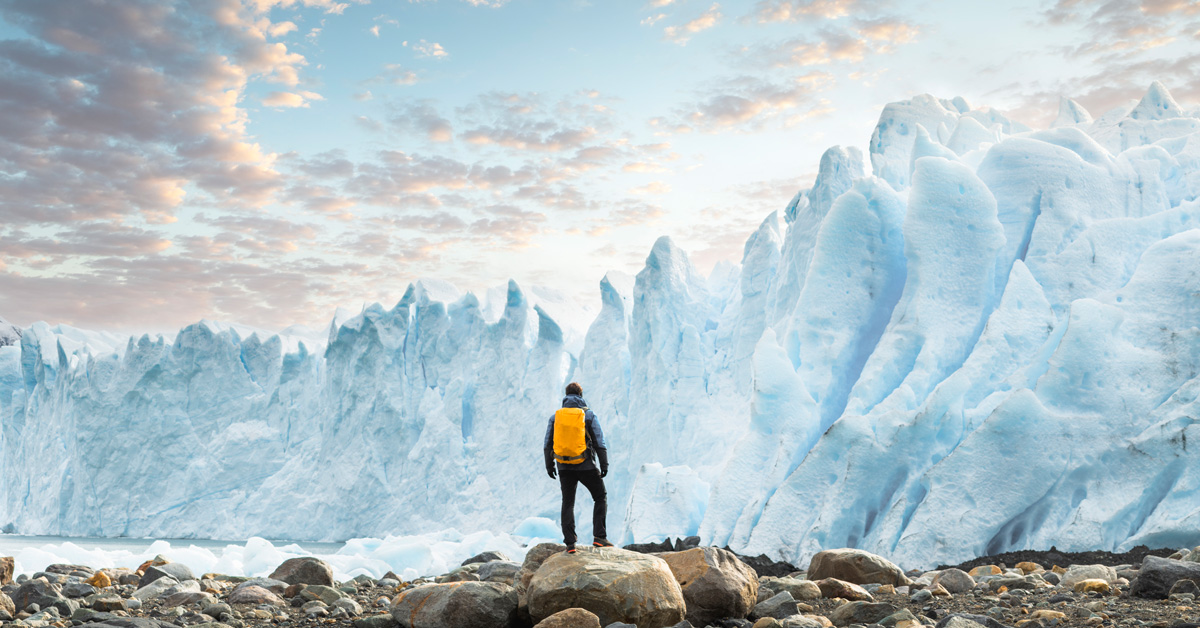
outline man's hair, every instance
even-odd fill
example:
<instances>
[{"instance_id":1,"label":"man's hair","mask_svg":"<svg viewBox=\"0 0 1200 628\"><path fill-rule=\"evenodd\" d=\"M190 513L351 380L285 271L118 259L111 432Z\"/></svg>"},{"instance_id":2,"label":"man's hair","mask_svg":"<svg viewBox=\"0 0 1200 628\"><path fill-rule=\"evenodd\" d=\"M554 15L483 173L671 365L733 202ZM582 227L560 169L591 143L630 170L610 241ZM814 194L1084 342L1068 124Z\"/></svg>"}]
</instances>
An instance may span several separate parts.
<instances>
[{"instance_id":1,"label":"man's hair","mask_svg":"<svg viewBox=\"0 0 1200 628\"><path fill-rule=\"evenodd\" d=\"M571 395L582 396L582 387L577 383L573 382L568 384L566 388L566 395Z\"/></svg>"}]
</instances>

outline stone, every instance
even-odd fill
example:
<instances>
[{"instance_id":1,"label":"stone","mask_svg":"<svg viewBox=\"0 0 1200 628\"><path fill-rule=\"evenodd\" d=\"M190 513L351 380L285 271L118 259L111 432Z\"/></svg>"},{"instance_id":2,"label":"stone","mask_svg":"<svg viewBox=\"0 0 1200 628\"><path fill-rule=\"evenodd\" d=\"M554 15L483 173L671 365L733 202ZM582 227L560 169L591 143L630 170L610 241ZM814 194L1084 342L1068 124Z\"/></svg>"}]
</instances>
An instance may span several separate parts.
<instances>
[{"instance_id":1,"label":"stone","mask_svg":"<svg viewBox=\"0 0 1200 628\"><path fill-rule=\"evenodd\" d=\"M972 590L976 584L974 578L966 572L956 568L952 568L940 572L934 576L931 584L935 586L939 585L945 588L949 592L953 594L964 593Z\"/></svg>"},{"instance_id":2,"label":"stone","mask_svg":"<svg viewBox=\"0 0 1200 628\"><path fill-rule=\"evenodd\" d=\"M992 591L998 591L1002 588L1009 591L1016 590L1031 590L1036 588L1036 583L1032 581L1030 576L1007 576L995 578L988 580L987 585Z\"/></svg>"},{"instance_id":3,"label":"stone","mask_svg":"<svg viewBox=\"0 0 1200 628\"><path fill-rule=\"evenodd\" d=\"M955 613L942 618L935 624L935 628L1009 628L1006 625L988 616L963 613Z\"/></svg>"},{"instance_id":4,"label":"stone","mask_svg":"<svg viewBox=\"0 0 1200 628\"><path fill-rule=\"evenodd\" d=\"M933 596L932 592L927 589L922 589L917 591L910 596L910 601L915 604L922 604L931 600Z\"/></svg>"},{"instance_id":5,"label":"stone","mask_svg":"<svg viewBox=\"0 0 1200 628\"><path fill-rule=\"evenodd\" d=\"M165 595L160 599L163 605L169 607L190 605L196 603L207 604L216 600L212 594L200 591L180 591L169 595Z\"/></svg>"},{"instance_id":6,"label":"stone","mask_svg":"<svg viewBox=\"0 0 1200 628\"><path fill-rule=\"evenodd\" d=\"M682 591L666 561L657 557L612 547L598 548L581 547L576 554L557 553L546 558L530 581L527 593L528 609L533 621L537 622L559 611L574 607L587 609L598 616L603 625L618 621L636 624L640 628L660 628L672 626L685 618L686 606Z\"/></svg>"},{"instance_id":7,"label":"stone","mask_svg":"<svg viewBox=\"0 0 1200 628\"><path fill-rule=\"evenodd\" d=\"M815 582L791 577L782 577L780 578L766 578L760 579L760 597L765 599L777 593L788 591L796 601L816 600L822 597L821 589ZM769 595L762 592L764 588L770 591Z\"/></svg>"},{"instance_id":8,"label":"stone","mask_svg":"<svg viewBox=\"0 0 1200 628\"><path fill-rule=\"evenodd\" d=\"M300 596L305 600L319 600L328 605L332 605L338 600L347 596L344 593L334 588L322 585L310 585L300 592Z\"/></svg>"},{"instance_id":9,"label":"stone","mask_svg":"<svg viewBox=\"0 0 1200 628\"><path fill-rule=\"evenodd\" d=\"M99 589L102 588L106 588L112 585L111 579L109 577L104 571L96 571L90 578L85 581L87 584Z\"/></svg>"},{"instance_id":10,"label":"stone","mask_svg":"<svg viewBox=\"0 0 1200 628\"><path fill-rule=\"evenodd\" d=\"M286 605L283 599L265 588L255 585L245 587L234 590L227 599L228 604L250 604L254 605L267 604L281 607Z\"/></svg>"},{"instance_id":11,"label":"stone","mask_svg":"<svg viewBox=\"0 0 1200 628\"><path fill-rule=\"evenodd\" d=\"M982 566L979 566L972 569L967 573L974 578L990 575L999 575L1003 573L1001 569L994 565L986 565Z\"/></svg>"},{"instance_id":12,"label":"stone","mask_svg":"<svg viewBox=\"0 0 1200 628\"><path fill-rule=\"evenodd\" d=\"M10 556L0 557L0 586L8 585L13 583L15 563L15 558Z\"/></svg>"},{"instance_id":13,"label":"stone","mask_svg":"<svg viewBox=\"0 0 1200 628\"><path fill-rule=\"evenodd\" d=\"M521 571L522 565L519 563L508 561L491 561L480 566L476 574L480 581L491 582L497 582L511 585L515 585L517 578Z\"/></svg>"},{"instance_id":14,"label":"stone","mask_svg":"<svg viewBox=\"0 0 1200 628\"><path fill-rule=\"evenodd\" d=\"M822 551L813 556L807 573L808 579L815 580L834 578L856 584L890 584L896 586L906 586L912 582L897 565L882 557L859 549L844 548Z\"/></svg>"},{"instance_id":15,"label":"stone","mask_svg":"<svg viewBox=\"0 0 1200 628\"><path fill-rule=\"evenodd\" d=\"M907 609L902 609L878 621L878 624L888 628L911 628L921 625L920 621L912 612Z\"/></svg>"},{"instance_id":16,"label":"stone","mask_svg":"<svg viewBox=\"0 0 1200 628\"><path fill-rule=\"evenodd\" d=\"M39 610L51 607L56 608L61 615L69 617L79 606L76 602L61 595L60 589L55 585L51 585L40 579L32 579L22 584L12 593L11 598L17 610L28 609L31 604L36 604Z\"/></svg>"},{"instance_id":17,"label":"stone","mask_svg":"<svg viewBox=\"0 0 1200 628\"><path fill-rule=\"evenodd\" d=\"M486 563L496 561L510 561L509 557L501 552L495 551L486 551L464 560L461 564L462 566L478 563Z\"/></svg>"},{"instance_id":18,"label":"stone","mask_svg":"<svg viewBox=\"0 0 1200 628\"><path fill-rule=\"evenodd\" d=\"M856 584L833 578L826 578L815 582L821 591L823 597L828 598L840 598L852 601L873 601L873 597L863 588Z\"/></svg>"},{"instance_id":19,"label":"stone","mask_svg":"<svg viewBox=\"0 0 1200 628\"><path fill-rule=\"evenodd\" d=\"M792 597L790 593L785 591L777 594L766 600L757 603L752 611L751 616L755 618L769 618L782 619L800 614L799 603Z\"/></svg>"},{"instance_id":20,"label":"stone","mask_svg":"<svg viewBox=\"0 0 1200 628\"><path fill-rule=\"evenodd\" d=\"M232 609L228 604L222 603L214 603L202 607L202 613L216 619L220 619L223 614L232 614Z\"/></svg>"},{"instance_id":21,"label":"stone","mask_svg":"<svg viewBox=\"0 0 1200 628\"><path fill-rule=\"evenodd\" d=\"M1108 581L1101 579L1087 579L1076 582L1073 587L1074 591L1083 593L1096 592L1104 594L1109 593L1111 586Z\"/></svg>"},{"instance_id":22,"label":"stone","mask_svg":"<svg viewBox=\"0 0 1200 628\"><path fill-rule=\"evenodd\" d=\"M140 589L161 578L168 577L180 582L188 580L194 580L195 576L187 566L180 563L164 563L166 564L148 566L144 571L138 583L138 588Z\"/></svg>"},{"instance_id":23,"label":"stone","mask_svg":"<svg viewBox=\"0 0 1200 628\"><path fill-rule=\"evenodd\" d=\"M71 615L70 619L74 622L88 623L93 622L102 622L118 618L118 616L108 612L97 611L93 609L83 608L79 608Z\"/></svg>"},{"instance_id":24,"label":"stone","mask_svg":"<svg viewBox=\"0 0 1200 628\"><path fill-rule=\"evenodd\" d=\"M1036 563L1025 561L1017 563L1016 568L1026 574L1035 573L1045 571L1044 567Z\"/></svg>"},{"instance_id":25,"label":"stone","mask_svg":"<svg viewBox=\"0 0 1200 628\"><path fill-rule=\"evenodd\" d=\"M397 624L391 614L381 614L357 619L352 622L353 628L395 628Z\"/></svg>"},{"instance_id":26,"label":"stone","mask_svg":"<svg viewBox=\"0 0 1200 628\"><path fill-rule=\"evenodd\" d=\"M344 597L335 601L332 606L345 610L348 615L355 616L362 614L362 607L354 600L348 597Z\"/></svg>"},{"instance_id":27,"label":"stone","mask_svg":"<svg viewBox=\"0 0 1200 628\"><path fill-rule=\"evenodd\" d=\"M857 601L844 604L835 609L828 616L829 620L836 626L848 626L852 624L871 624L878 623L898 610L894 605L886 603L876 603L861 601Z\"/></svg>"},{"instance_id":28,"label":"stone","mask_svg":"<svg viewBox=\"0 0 1200 628\"><path fill-rule=\"evenodd\" d=\"M1084 580L1095 579L1102 579L1107 582L1112 583L1116 581L1118 577L1115 569L1109 566L1096 564L1098 565L1073 565L1063 574L1060 582L1061 586L1073 589L1075 584Z\"/></svg>"},{"instance_id":29,"label":"stone","mask_svg":"<svg viewBox=\"0 0 1200 628\"><path fill-rule=\"evenodd\" d=\"M530 548L527 552L521 568L514 581L513 586L517 589L518 599L518 613L522 622L532 625L533 621L529 614L527 593L528 587L534 575L544 561L551 556L565 551L565 545L554 543L542 543Z\"/></svg>"},{"instance_id":30,"label":"stone","mask_svg":"<svg viewBox=\"0 0 1200 628\"><path fill-rule=\"evenodd\" d=\"M1196 582L1191 580L1181 579L1174 583L1169 591L1169 596L1185 594L1190 594L1194 596L1200 596L1200 586Z\"/></svg>"},{"instance_id":31,"label":"stone","mask_svg":"<svg viewBox=\"0 0 1200 628\"><path fill-rule=\"evenodd\" d=\"M88 624L88 628L178 628L175 624L150 618L132 617L119 617L115 619L110 619L103 622ZM201 628L202 624L198 624L191 628Z\"/></svg>"},{"instance_id":32,"label":"stone","mask_svg":"<svg viewBox=\"0 0 1200 628\"><path fill-rule=\"evenodd\" d=\"M1175 584L1180 580L1190 580L1200 585L1200 564L1160 558L1153 556L1146 556L1143 561L1137 578L1132 582L1129 591L1130 595L1143 598L1162 599L1166 598Z\"/></svg>"},{"instance_id":33,"label":"stone","mask_svg":"<svg viewBox=\"0 0 1200 628\"><path fill-rule=\"evenodd\" d=\"M1064 612L1045 609L1039 609L1030 613L1029 618L1036 620L1051 620L1066 621L1067 616Z\"/></svg>"},{"instance_id":34,"label":"stone","mask_svg":"<svg viewBox=\"0 0 1200 628\"><path fill-rule=\"evenodd\" d=\"M96 589L92 586L82 581L70 581L62 585L62 592L66 597L73 598L81 598L95 593Z\"/></svg>"},{"instance_id":35,"label":"stone","mask_svg":"<svg viewBox=\"0 0 1200 628\"><path fill-rule=\"evenodd\" d=\"M669 553L662 555L682 590L686 606L686 620L697 626L706 626L722 618L744 618L756 604L759 584L755 571L740 561L732 552L714 547L700 547L679 552Z\"/></svg>"},{"instance_id":36,"label":"stone","mask_svg":"<svg viewBox=\"0 0 1200 628\"><path fill-rule=\"evenodd\" d=\"M535 628L600 628L600 620L594 613L580 608L570 608L556 613L544 619L535 626Z\"/></svg>"},{"instance_id":37,"label":"stone","mask_svg":"<svg viewBox=\"0 0 1200 628\"><path fill-rule=\"evenodd\" d=\"M392 617L402 628L501 628L514 625L517 618L517 596L514 588L503 584L479 582L464 582L441 584L425 584L410 588L397 595L391 609Z\"/></svg>"},{"instance_id":38,"label":"stone","mask_svg":"<svg viewBox=\"0 0 1200 628\"><path fill-rule=\"evenodd\" d=\"M234 587L234 591L247 586L257 586L265 589L277 595L288 597L285 592L290 588L288 583L280 580L269 578L252 578L239 583Z\"/></svg>"},{"instance_id":39,"label":"stone","mask_svg":"<svg viewBox=\"0 0 1200 628\"><path fill-rule=\"evenodd\" d=\"M10 617L15 617L17 610L14 601L6 594L0 591L0 610L8 613Z\"/></svg>"},{"instance_id":40,"label":"stone","mask_svg":"<svg viewBox=\"0 0 1200 628\"><path fill-rule=\"evenodd\" d=\"M332 567L327 563L314 557L299 557L286 560L281 564L270 574L269 578L291 584L304 583L302 584L332 586L334 582Z\"/></svg>"},{"instance_id":41,"label":"stone","mask_svg":"<svg viewBox=\"0 0 1200 628\"><path fill-rule=\"evenodd\" d=\"M753 628L782 628L783 624L780 620L772 617L764 617L759 619L753 624Z\"/></svg>"},{"instance_id":42,"label":"stone","mask_svg":"<svg viewBox=\"0 0 1200 628\"><path fill-rule=\"evenodd\" d=\"M782 621L782 628L824 628L833 624L826 619L818 616L801 615L797 615L788 618Z\"/></svg>"}]
</instances>

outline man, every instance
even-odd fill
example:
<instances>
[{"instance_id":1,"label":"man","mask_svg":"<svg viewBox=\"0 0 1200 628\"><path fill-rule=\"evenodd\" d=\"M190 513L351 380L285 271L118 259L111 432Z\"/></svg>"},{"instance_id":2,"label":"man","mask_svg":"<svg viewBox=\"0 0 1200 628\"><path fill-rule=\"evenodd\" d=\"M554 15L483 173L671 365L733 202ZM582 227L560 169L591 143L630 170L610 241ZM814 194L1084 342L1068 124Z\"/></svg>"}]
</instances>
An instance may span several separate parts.
<instances>
[{"instance_id":1,"label":"man","mask_svg":"<svg viewBox=\"0 0 1200 628\"><path fill-rule=\"evenodd\" d=\"M544 442L544 454L547 473L552 479L559 478L562 494L561 524L568 553L575 553L576 534L575 530L574 509L577 484L582 483L594 499L593 518L594 547L612 547L606 536L606 492L603 480L608 470L607 449L598 419L588 408L582 397L582 387L574 381L567 386L561 408L550 419Z\"/></svg>"}]
</instances>

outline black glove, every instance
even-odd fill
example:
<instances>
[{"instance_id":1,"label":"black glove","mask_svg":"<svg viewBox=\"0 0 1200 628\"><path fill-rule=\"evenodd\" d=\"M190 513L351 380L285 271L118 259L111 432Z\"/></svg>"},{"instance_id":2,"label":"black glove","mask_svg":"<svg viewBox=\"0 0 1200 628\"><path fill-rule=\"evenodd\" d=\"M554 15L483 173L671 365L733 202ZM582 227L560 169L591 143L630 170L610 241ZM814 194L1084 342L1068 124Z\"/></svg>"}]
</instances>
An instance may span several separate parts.
<instances>
[{"instance_id":1,"label":"black glove","mask_svg":"<svg viewBox=\"0 0 1200 628\"><path fill-rule=\"evenodd\" d=\"M600 477L602 478L606 477L608 470L607 468L603 468L600 472Z\"/></svg>"},{"instance_id":2,"label":"black glove","mask_svg":"<svg viewBox=\"0 0 1200 628\"><path fill-rule=\"evenodd\" d=\"M554 467L549 467L546 469L548 474L551 479L556 479L557 475L556 471Z\"/></svg>"}]
</instances>

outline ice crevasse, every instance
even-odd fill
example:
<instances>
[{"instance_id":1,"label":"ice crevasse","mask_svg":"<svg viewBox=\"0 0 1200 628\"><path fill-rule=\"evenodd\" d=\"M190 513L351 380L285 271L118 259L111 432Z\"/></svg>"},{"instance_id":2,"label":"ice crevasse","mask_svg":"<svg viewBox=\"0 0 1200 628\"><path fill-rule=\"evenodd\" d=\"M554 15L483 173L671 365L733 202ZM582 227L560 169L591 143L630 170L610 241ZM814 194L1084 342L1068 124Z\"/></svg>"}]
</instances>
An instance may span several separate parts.
<instances>
[{"instance_id":1,"label":"ice crevasse","mask_svg":"<svg viewBox=\"0 0 1200 628\"><path fill-rule=\"evenodd\" d=\"M445 529L511 531L529 516L556 517L559 490L541 472L541 434L566 382L579 380L610 441L610 536L621 543L696 534L706 542L801 563L823 548L857 546L918 568L1019 548L1104 549L1200 544L1200 199L1200 112L1183 110L1157 82L1140 101L1096 117L1066 98L1052 128L1035 131L992 110L924 95L885 106L864 157L856 148L829 148L814 184L766 219L746 242L742 263L703 277L669 237L658 240L636 278L612 272L599 281L600 310L586 313L550 291L516 284L481 298L436 281L417 281L394 307L373 306L333 321L325 335L269 334L205 321L167 337L126 338L39 323L22 330L0 322L0 525L12 532L69 535L334 540Z\"/></svg>"}]
</instances>

